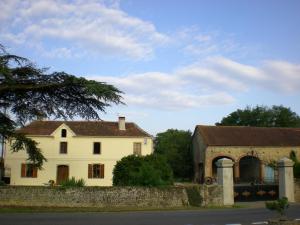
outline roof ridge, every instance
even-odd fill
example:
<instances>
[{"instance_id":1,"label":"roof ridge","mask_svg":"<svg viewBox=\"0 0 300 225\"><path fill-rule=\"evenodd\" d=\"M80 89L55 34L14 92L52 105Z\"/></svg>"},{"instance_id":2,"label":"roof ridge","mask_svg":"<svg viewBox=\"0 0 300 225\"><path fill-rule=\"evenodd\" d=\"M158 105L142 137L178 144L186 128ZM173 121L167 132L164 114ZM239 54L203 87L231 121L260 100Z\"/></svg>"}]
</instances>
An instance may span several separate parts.
<instances>
[{"instance_id":1,"label":"roof ridge","mask_svg":"<svg viewBox=\"0 0 300 225\"><path fill-rule=\"evenodd\" d=\"M31 123L42 122L56 122L67 123L65 122L70 123L77 122L81 123L82 121L82 123L89 122L94 122L109 123L118 123L118 121L113 121L97 120L35 120L31 122L27 125L33 124ZM133 124L135 122L129 122L131 121L125 123L129 124Z\"/></svg>"},{"instance_id":2,"label":"roof ridge","mask_svg":"<svg viewBox=\"0 0 300 225\"><path fill-rule=\"evenodd\" d=\"M199 127L208 127L225 128L245 128L262 129L287 129L296 130L300 129L300 127L265 127L249 126L237 126L221 125L196 125Z\"/></svg>"}]
</instances>

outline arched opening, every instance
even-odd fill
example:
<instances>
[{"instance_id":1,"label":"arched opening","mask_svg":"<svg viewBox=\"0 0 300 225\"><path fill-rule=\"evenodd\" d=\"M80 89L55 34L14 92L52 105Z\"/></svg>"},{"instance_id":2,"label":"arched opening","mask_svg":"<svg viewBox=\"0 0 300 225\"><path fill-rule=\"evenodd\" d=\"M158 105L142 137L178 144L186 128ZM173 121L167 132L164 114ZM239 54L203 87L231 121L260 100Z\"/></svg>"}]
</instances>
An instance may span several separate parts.
<instances>
[{"instance_id":1,"label":"arched opening","mask_svg":"<svg viewBox=\"0 0 300 225\"><path fill-rule=\"evenodd\" d=\"M257 157L253 156L244 156L246 157L242 157L239 162L240 180L242 182L253 182L255 183L260 181L260 161Z\"/></svg>"},{"instance_id":2,"label":"arched opening","mask_svg":"<svg viewBox=\"0 0 300 225\"><path fill-rule=\"evenodd\" d=\"M216 163L219 159L226 158L231 160L234 161L233 159L227 156L219 156L215 158L212 160L212 176L213 178L217 178L217 167Z\"/></svg>"}]
</instances>

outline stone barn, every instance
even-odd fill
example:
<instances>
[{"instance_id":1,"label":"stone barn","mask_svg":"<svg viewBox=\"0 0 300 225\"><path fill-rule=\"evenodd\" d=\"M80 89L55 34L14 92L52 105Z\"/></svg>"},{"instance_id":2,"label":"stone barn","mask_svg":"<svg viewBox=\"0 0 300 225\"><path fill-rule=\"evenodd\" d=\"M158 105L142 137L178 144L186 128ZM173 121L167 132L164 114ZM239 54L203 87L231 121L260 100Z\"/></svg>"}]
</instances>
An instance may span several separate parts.
<instances>
[{"instance_id":1,"label":"stone barn","mask_svg":"<svg viewBox=\"0 0 300 225\"><path fill-rule=\"evenodd\" d=\"M198 125L195 129L192 140L194 160L195 181L199 183L209 182L213 182L217 175L217 169L216 162L221 158L230 158L234 163L233 171L235 183L273 183L277 178L276 162L283 157L289 157L292 153L300 160L300 128L275 128L224 126L208 126Z\"/></svg>"}]
</instances>

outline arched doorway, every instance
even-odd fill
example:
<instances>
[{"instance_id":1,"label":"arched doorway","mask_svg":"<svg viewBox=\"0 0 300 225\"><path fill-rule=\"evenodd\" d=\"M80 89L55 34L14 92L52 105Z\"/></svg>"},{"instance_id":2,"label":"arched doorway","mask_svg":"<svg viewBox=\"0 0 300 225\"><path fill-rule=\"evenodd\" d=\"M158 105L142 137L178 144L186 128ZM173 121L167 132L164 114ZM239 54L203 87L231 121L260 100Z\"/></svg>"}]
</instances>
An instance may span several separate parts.
<instances>
[{"instance_id":1,"label":"arched doorway","mask_svg":"<svg viewBox=\"0 0 300 225\"><path fill-rule=\"evenodd\" d=\"M220 159L224 158L229 159L233 161L234 161L233 159L227 156L219 156L215 158L212 160L212 176L213 178L217 178L217 167L216 162Z\"/></svg>"},{"instance_id":2,"label":"arched doorway","mask_svg":"<svg viewBox=\"0 0 300 225\"><path fill-rule=\"evenodd\" d=\"M243 182L253 182L255 183L260 181L260 161L257 157L253 156L245 156L240 159L239 163L240 181Z\"/></svg>"}]
</instances>

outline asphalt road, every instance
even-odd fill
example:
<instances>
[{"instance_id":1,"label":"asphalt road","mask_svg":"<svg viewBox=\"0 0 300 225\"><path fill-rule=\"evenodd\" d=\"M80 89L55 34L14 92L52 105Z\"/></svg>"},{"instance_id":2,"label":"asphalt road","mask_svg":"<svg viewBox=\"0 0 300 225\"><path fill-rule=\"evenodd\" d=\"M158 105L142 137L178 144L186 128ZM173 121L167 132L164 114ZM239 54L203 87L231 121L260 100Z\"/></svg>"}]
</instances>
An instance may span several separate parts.
<instances>
[{"instance_id":1,"label":"asphalt road","mask_svg":"<svg viewBox=\"0 0 300 225\"><path fill-rule=\"evenodd\" d=\"M31 225L35 224L44 225L120 225L118 224L127 225L209 225L240 224L244 225L253 224L265 224L268 219L276 217L276 214L263 208L250 209L242 208L240 209L221 209L209 210L187 211L174 211L152 212L127 212L115 213L111 212L107 213L6 213L0 214L0 225ZM288 216L294 219L300 219L300 205L293 205L288 211Z\"/></svg>"}]
</instances>

